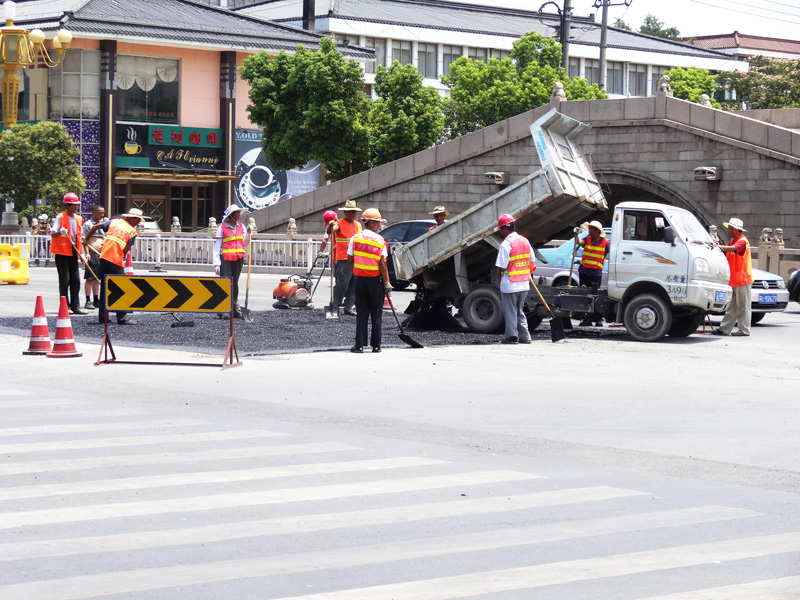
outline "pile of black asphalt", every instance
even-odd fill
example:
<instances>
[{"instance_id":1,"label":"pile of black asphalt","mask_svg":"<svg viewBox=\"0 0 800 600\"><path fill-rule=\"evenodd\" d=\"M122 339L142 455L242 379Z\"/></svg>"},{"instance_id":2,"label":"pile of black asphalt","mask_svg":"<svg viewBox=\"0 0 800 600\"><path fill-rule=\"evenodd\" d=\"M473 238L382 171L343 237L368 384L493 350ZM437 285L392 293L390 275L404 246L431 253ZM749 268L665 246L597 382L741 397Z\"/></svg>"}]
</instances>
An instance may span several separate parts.
<instances>
[{"instance_id":1,"label":"pile of black asphalt","mask_svg":"<svg viewBox=\"0 0 800 600\"><path fill-rule=\"evenodd\" d=\"M290 309L252 312L252 323L241 319L233 319L236 345L240 356L248 356L324 351L346 351L353 346L356 323L355 316L344 315L338 319L327 319L323 309ZM230 320L227 314L223 320L215 314L193 313L179 314L138 312L129 316L136 322L129 325L118 325L112 315L108 325L109 336L114 346L124 346L183 350L212 354L223 354L227 344L230 330ZM404 328L406 335L426 347L457 345L487 345L500 343L503 334L479 334L470 332L459 319L451 322L450 330ZM76 343L101 343L104 326L98 322L97 311L91 311L86 315L71 315L71 323ZM408 347L398 336L399 330L390 311L383 311L383 347ZM0 318L0 332L24 336L30 336L31 318ZM576 329L567 332L568 337L591 337L611 334L610 329L586 330ZM550 341L550 330L546 320L531 334L534 341ZM55 336L56 317L48 316L51 337ZM178 319L195 325L173 327Z\"/></svg>"}]
</instances>

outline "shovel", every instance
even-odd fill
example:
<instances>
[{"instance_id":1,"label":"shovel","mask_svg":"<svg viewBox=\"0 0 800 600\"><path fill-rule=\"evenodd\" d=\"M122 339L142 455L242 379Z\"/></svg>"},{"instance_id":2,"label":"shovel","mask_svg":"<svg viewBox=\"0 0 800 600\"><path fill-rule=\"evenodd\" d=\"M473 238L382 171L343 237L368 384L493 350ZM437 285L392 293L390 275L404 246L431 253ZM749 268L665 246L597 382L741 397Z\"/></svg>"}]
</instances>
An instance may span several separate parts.
<instances>
[{"instance_id":1,"label":"shovel","mask_svg":"<svg viewBox=\"0 0 800 600\"><path fill-rule=\"evenodd\" d=\"M338 319L338 306L335 311L333 305L334 291L334 269L335 265L333 247L330 253L330 302L325 314L325 319Z\"/></svg>"},{"instance_id":2,"label":"shovel","mask_svg":"<svg viewBox=\"0 0 800 600\"><path fill-rule=\"evenodd\" d=\"M254 320L251 312L248 307L249 297L250 280L252 260L252 233L251 231L248 242L248 252L247 256L248 260L248 264L246 288L246 294L245 305L241 310L243 319L248 323L253 323ZM176 326L174 322L172 326Z\"/></svg>"},{"instance_id":3,"label":"shovel","mask_svg":"<svg viewBox=\"0 0 800 600\"><path fill-rule=\"evenodd\" d=\"M70 237L70 241L78 256L81 261L89 271L95 280L99 283L101 283L99 278L91 268L88 262L85 258L82 253L79 252L75 242L74 243Z\"/></svg>"},{"instance_id":4,"label":"shovel","mask_svg":"<svg viewBox=\"0 0 800 600\"><path fill-rule=\"evenodd\" d=\"M413 348L424 348L424 346L410 337L404 333L403 329L392 302L391 296L387 294L386 297L398 326L400 332L398 336L402 341L408 345Z\"/></svg>"},{"instance_id":5,"label":"shovel","mask_svg":"<svg viewBox=\"0 0 800 600\"><path fill-rule=\"evenodd\" d=\"M551 316L550 324L551 332L551 342L557 342L566 339L566 335L564 329L564 325L560 318L555 317L551 309L543 297L531 276L530 281L534 289Z\"/></svg>"}]
</instances>

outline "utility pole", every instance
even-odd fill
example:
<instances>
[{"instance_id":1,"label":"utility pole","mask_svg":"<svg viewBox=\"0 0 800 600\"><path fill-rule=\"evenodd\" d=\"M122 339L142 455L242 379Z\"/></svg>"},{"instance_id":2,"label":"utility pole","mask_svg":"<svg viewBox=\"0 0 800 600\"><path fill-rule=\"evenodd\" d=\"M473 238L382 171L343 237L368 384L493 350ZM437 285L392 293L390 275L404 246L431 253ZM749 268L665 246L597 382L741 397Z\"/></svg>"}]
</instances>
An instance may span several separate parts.
<instances>
[{"instance_id":1,"label":"utility pole","mask_svg":"<svg viewBox=\"0 0 800 600\"><path fill-rule=\"evenodd\" d=\"M562 57L562 67L569 73L569 52L570 26L572 14L571 0L564 0L564 6L561 15L561 33Z\"/></svg>"},{"instance_id":2,"label":"utility pole","mask_svg":"<svg viewBox=\"0 0 800 600\"><path fill-rule=\"evenodd\" d=\"M602 19L600 45L600 56L599 60L600 78L599 87L603 90L607 89L607 63L606 58L607 38L608 18L609 0L602 0Z\"/></svg>"}]
</instances>

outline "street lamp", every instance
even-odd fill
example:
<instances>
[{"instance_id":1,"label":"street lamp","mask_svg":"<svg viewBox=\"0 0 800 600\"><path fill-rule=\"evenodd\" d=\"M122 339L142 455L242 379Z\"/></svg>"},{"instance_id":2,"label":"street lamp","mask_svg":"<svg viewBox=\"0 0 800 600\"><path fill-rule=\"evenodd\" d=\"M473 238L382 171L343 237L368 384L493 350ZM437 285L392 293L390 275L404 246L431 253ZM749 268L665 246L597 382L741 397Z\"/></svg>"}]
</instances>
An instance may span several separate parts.
<instances>
[{"instance_id":1,"label":"street lamp","mask_svg":"<svg viewBox=\"0 0 800 600\"><path fill-rule=\"evenodd\" d=\"M47 67L57 66L63 61L73 34L65 29L59 30L52 42L57 55L53 58L45 45L45 33L38 28L31 31L13 25L16 14L16 4L11 0L5 0L4 7L6 25L0 29L0 66L3 70L2 85L2 101L3 123L6 128L13 127L17 122L19 84L20 85L19 69L28 67L41 57Z\"/></svg>"}]
</instances>

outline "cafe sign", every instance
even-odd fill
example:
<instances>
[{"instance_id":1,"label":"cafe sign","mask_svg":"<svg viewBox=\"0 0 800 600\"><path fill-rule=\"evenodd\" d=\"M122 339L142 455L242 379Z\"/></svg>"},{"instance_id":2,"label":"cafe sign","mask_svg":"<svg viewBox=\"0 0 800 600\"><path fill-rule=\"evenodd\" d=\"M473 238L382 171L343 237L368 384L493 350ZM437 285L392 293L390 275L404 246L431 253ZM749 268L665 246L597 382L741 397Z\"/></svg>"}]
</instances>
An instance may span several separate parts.
<instances>
[{"instance_id":1,"label":"cafe sign","mask_svg":"<svg viewBox=\"0 0 800 600\"><path fill-rule=\"evenodd\" d=\"M222 133L220 129L199 128L164 125L117 125L116 167L139 167L144 168L197 171L202 170L219 170L222 158Z\"/></svg>"}]
</instances>

